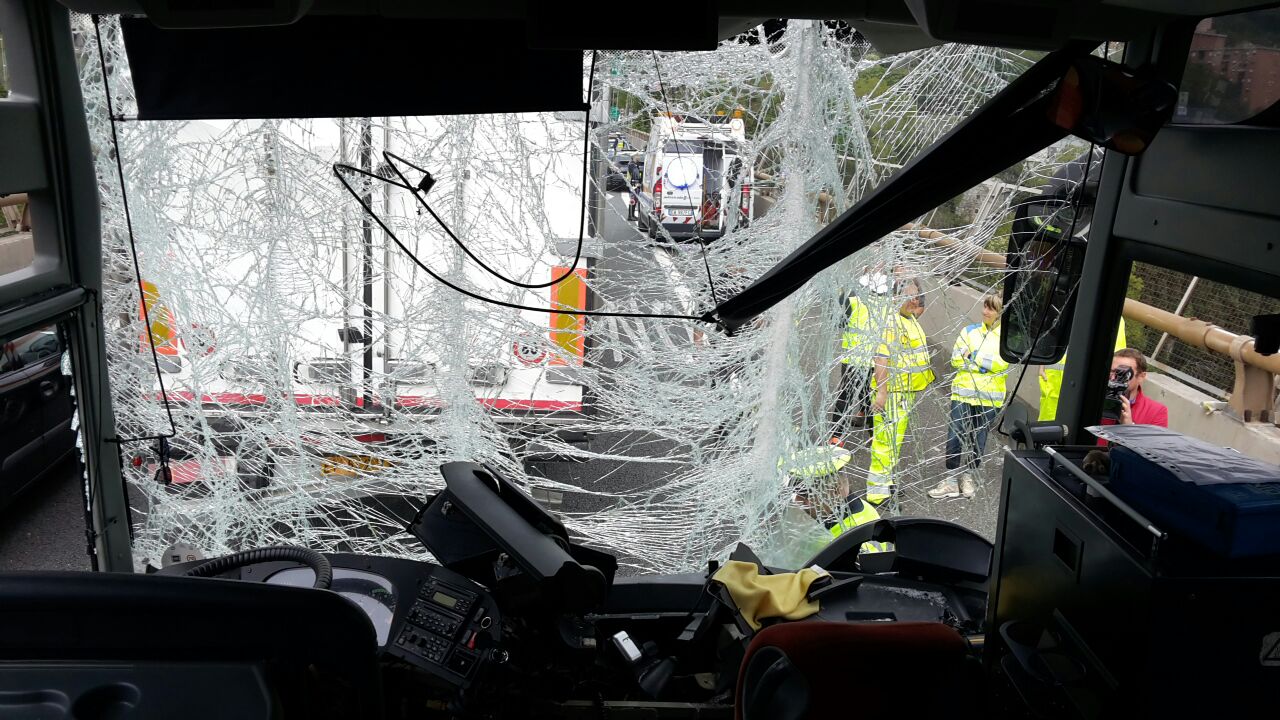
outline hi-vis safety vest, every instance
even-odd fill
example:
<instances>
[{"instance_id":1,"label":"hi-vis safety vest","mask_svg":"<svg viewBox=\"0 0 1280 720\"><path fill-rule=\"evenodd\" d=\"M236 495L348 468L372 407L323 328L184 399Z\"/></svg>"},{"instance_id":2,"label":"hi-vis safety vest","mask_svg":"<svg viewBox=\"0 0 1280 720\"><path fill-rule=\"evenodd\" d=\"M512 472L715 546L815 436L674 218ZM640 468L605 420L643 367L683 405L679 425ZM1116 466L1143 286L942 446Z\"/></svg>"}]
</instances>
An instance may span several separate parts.
<instances>
[{"instance_id":1,"label":"hi-vis safety vest","mask_svg":"<svg viewBox=\"0 0 1280 720\"><path fill-rule=\"evenodd\" d=\"M846 531L879 520L880 516L874 505L859 500L855 511L846 516L829 529L833 538L837 538Z\"/></svg>"},{"instance_id":2,"label":"hi-vis safety vest","mask_svg":"<svg viewBox=\"0 0 1280 720\"><path fill-rule=\"evenodd\" d=\"M821 478L835 475L852 460L852 453L845 449L834 445L824 445L795 452L790 455L791 463L790 475L796 478L805 479ZM779 459L779 465L783 467L783 460Z\"/></svg>"},{"instance_id":3,"label":"hi-vis safety vest","mask_svg":"<svg viewBox=\"0 0 1280 720\"><path fill-rule=\"evenodd\" d=\"M985 407L999 407L1003 405L1006 393L1005 379L1010 365L1001 358L999 351L1000 337L1000 327L988 328L981 322L964 327L953 348L951 364L957 371L952 381L952 400Z\"/></svg>"},{"instance_id":4,"label":"hi-vis safety vest","mask_svg":"<svg viewBox=\"0 0 1280 720\"><path fill-rule=\"evenodd\" d=\"M1065 352L1059 363L1044 366L1044 372L1039 376L1040 404L1039 420L1044 421L1052 420L1056 415L1057 406L1060 395L1067 355ZM1120 317L1114 348L1117 351L1127 347L1127 336L1124 318Z\"/></svg>"},{"instance_id":5,"label":"hi-vis safety vest","mask_svg":"<svg viewBox=\"0 0 1280 720\"><path fill-rule=\"evenodd\" d=\"M880 519L880 515L875 506L859 499L854 506L850 507L851 512L829 529L833 539L838 538L845 532L876 521ZM863 543L860 547L860 553L874 553L890 551L894 548L892 543L870 540Z\"/></svg>"},{"instance_id":6,"label":"hi-vis safety vest","mask_svg":"<svg viewBox=\"0 0 1280 720\"><path fill-rule=\"evenodd\" d=\"M889 380L887 389L891 392L913 392L925 389L935 378L931 368L926 336L915 316L898 313L893 327L886 329L883 339L876 352L876 357L886 357L888 361ZM878 382L873 380L873 387L878 388Z\"/></svg>"},{"instance_id":7,"label":"hi-vis safety vest","mask_svg":"<svg viewBox=\"0 0 1280 720\"><path fill-rule=\"evenodd\" d=\"M888 321L885 298L875 298L866 303L855 295L849 297L850 313L841 341L842 353L841 362L868 369L873 366L872 352L874 339L878 332Z\"/></svg>"}]
</instances>

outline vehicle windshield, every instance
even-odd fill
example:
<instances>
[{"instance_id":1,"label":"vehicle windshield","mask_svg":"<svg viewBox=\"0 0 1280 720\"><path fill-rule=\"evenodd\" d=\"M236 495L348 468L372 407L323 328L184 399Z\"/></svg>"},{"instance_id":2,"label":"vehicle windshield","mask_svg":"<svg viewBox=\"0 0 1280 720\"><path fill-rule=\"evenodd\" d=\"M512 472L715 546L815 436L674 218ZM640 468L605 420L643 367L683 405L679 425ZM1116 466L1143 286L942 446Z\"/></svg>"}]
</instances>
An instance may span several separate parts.
<instances>
[{"instance_id":1,"label":"vehicle windshield","mask_svg":"<svg viewBox=\"0 0 1280 720\"><path fill-rule=\"evenodd\" d=\"M426 497L441 489L440 463L456 460L487 462L560 514L575 537L618 556L625 573L691 570L745 542L771 562L801 563L831 539L855 502L876 501L877 513L940 517L994 535L1004 396L1036 387L1037 376L995 362L983 301L1004 276L979 251L1004 249L1015 199L1034 193L1087 146L1067 140L993 178L842 262L732 337L696 319L754 279L963 119L1033 63L1033 54L951 44L888 57L822 22L792 21L780 38L749 31L709 53L601 52L595 60L614 71L583 76L601 107L582 112L474 116L169 122L134 120L127 59L116 22L102 24L112 99L108 108L92 23L78 16L84 93L101 186L111 393L121 438L173 435L166 459L151 440L123 444L133 507L135 563L154 564L175 543L213 555L276 543L408 557L426 553L403 529ZM603 163L583 164L622 146L697 153L704 175L701 215L659 216L661 199L605 191ZM713 127L737 160L701 153L702 141L660 137L675 121L730 115ZM966 473L974 480L952 494L929 491ZM646 193L656 180L651 152L643 159ZM435 181L424 196L411 193L423 170Z\"/></svg>"}]
</instances>

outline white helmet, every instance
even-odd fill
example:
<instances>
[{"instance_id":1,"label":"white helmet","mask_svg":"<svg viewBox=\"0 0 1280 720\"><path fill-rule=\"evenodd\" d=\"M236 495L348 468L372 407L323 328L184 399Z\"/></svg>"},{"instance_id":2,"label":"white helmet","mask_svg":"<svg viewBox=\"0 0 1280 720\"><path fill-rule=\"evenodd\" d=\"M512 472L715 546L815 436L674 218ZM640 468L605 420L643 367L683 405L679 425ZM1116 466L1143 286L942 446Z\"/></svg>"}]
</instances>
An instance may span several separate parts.
<instances>
[{"instance_id":1,"label":"white helmet","mask_svg":"<svg viewBox=\"0 0 1280 720\"><path fill-rule=\"evenodd\" d=\"M868 274L864 274L857 280L860 286L878 295L886 295L889 291L889 279L887 275L883 273L872 273Z\"/></svg>"}]
</instances>

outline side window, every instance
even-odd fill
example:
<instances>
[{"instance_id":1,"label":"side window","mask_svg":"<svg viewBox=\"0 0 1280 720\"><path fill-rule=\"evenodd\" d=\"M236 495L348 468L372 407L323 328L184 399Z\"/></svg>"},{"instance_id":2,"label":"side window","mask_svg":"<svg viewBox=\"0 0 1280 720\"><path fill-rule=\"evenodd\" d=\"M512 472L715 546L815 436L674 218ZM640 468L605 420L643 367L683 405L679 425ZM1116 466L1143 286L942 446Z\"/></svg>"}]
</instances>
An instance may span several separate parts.
<instances>
[{"instance_id":1,"label":"side window","mask_svg":"<svg viewBox=\"0 0 1280 720\"><path fill-rule=\"evenodd\" d=\"M54 358L60 358L63 348L56 329L51 327L12 338L3 343L2 354L0 361L0 373L7 373L27 368Z\"/></svg>"},{"instance_id":2,"label":"side window","mask_svg":"<svg viewBox=\"0 0 1280 720\"><path fill-rule=\"evenodd\" d=\"M1280 355L1262 356L1251 352L1252 346L1245 342L1240 362L1232 356L1232 346L1249 337L1252 317L1256 315L1280 313L1280 299L1152 264L1135 263L1130 278L1125 314L1126 346L1140 352L1148 370L1140 388L1144 398L1167 407L1169 428L1271 462L1280 463L1280 429L1277 425L1277 396L1276 373L1280 373Z\"/></svg>"},{"instance_id":3,"label":"side window","mask_svg":"<svg viewBox=\"0 0 1280 720\"><path fill-rule=\"evenodd\" d=\"M1189 124L1229 124L1245 122L1280 101L1280 9L1272 9L1207 18L1196 27L1183 76L1173 122Z\"/></svg>"},{"instance_id":4,"label":"side window","mask_svg":"<svg viewBox=\"0 0 1280 720\"><path fill-rule=\"evenodd\" d=\"M5 51L4 33L0 32L0 100L8 96L8 76L7 63Z\"/></svg>"},{"instance_id":5,"label":"side window","mask_svg":"<svg viewBox=\"0 0 1280 720\"><path fill-rule=\"evenodd\" d=\"M18 348L17 352L24 365L42 361L60 355L63 348L56 331L52 330L43 330L28 336L27 342Z\"/></svg>"},{"instance_id":6,"label":"side window","mask_svg":"<svg viewBox=\"0 0 1280 720\"><path fill-rule=\"evenodd\" d=\"M0 350L0 375L7 374L18 370L22 368L24 364L20 355L16 352L12 343L6 342Z\"/></svg>"},{"instance_id":7,"label":"side window","mask_svg":"<svg viewBox=\"0 0 1280 720\"><path fill-rule=\"evenodd\" d=\"M0 195L0 276L30 267L35 258L30 209L26 192ZM0 88L4 84L0 80Z\"/></svg>"},{"instance_id":8,"label":"side window","mask_svg":"<svg viewBox=\"0 0 1280 720\"><path fill-rule=\"evenodd\" d=\"M7 194L0 192L0 276L29 267L35 260L33 238L31 232L31 220L27 194L22 192L11 192ZM10 85L4 31L0 31L0 102L8 97Z\"/></svg>"},{"instance_id":9,"label":"side window","mask_svg":"<svg viewBox=\"0 0 1280 720\"><path fill-rule=\"evenodd\" d=\"M89 570L90 561L84 550L82 529L84 501L76 409L70 364L64 353L63 328L50 325L0 341L0 571L27 570Z\"/></svg>"}]
</instances>

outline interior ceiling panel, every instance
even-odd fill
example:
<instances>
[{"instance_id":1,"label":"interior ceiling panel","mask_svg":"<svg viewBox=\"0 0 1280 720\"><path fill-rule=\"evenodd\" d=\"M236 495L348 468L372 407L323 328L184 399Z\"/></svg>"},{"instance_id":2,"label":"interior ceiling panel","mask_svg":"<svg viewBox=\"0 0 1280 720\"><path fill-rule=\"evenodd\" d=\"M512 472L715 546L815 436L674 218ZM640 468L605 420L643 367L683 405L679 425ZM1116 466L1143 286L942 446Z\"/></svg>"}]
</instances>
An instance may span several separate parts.
<instances>
[{"instance_id":1,"label":"interior ceiling panel","mask_svg":"<svg viewBox=\"0 0 1280 720\"><path fill-rule=\"evenodd\" d=\"M309 16L288 26L207 30L162 30L143 18L124 18L122 23L141 119L174 119L337 117L462 114L566 110L583 108L581 51L526 48L523 22L495 21L487 23L484 50L477 47L474 24L466 21L415 20L372 17Z\"/></svg>"},{"instance_id":2,"label":"interior ceiling panel","mask_svg":"<svg viewBox=\"0 0 1280 720\"><path fill-rule=\"evenodd\" d=\"M386 0L374 4L349 0L254 0L226 5L186 0L63 0L73 11L133 14L123 24L137 89L140 115L148 118L307 117L446 114L578 109L582 105L580 49L706 50L768 16L846 20L883 53L903 52L949 41L1016 48L1053 49L1073 39L1124 40L1136 38L1182 12L1226 12L1250 5L1246 2L1123 0L963 0L797 0L785 3L744 0L696 0L682 5L681 23L649 20L631 7L567 2L553 6L502 0L481 0L461 6ZM147 12L164 27L193 29L162 29L142 15Z\"/></svg>"}]
</instances>

